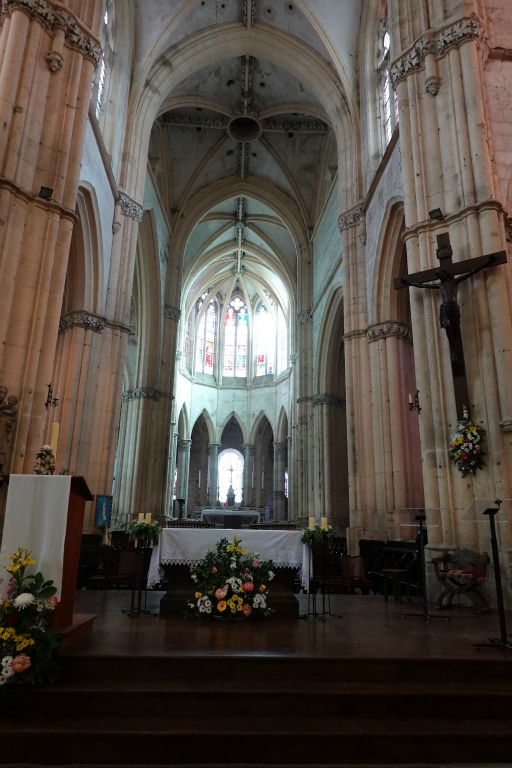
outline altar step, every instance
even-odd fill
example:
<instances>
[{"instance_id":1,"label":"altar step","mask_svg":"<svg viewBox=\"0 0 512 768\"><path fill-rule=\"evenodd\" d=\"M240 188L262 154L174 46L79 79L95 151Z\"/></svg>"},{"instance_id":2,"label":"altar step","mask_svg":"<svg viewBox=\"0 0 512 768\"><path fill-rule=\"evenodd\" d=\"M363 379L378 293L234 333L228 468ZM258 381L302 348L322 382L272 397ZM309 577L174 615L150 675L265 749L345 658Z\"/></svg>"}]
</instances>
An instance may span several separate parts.
<instances>
[{"instance_id":1,"label":"altar step","mask_svg":"<svg viewBox=\"0 0 512 768\"><path fill-rule=\"evenodd\" d=\"M271 656L103 657L65 656L61 682L44 690L17 689L13 704L0 717L0 764L67 765L146 765L225 764L290 765L412 763L428 764L505 762L512 756L512 660L501 658L467 660L298 658Z\"/></svg>"}]
</instances>

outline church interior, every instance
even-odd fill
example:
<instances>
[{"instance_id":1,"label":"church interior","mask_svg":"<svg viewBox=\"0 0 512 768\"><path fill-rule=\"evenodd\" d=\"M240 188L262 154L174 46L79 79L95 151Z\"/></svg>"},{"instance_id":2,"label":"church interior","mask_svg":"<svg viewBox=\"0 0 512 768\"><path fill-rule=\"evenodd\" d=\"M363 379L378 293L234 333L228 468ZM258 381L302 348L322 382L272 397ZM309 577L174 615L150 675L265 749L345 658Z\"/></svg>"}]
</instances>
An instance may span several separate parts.
<instances>
[{"instance_id":1,"label":"church interior","mask_svg":"<svg viewBox=\"0 0 512 768\"><path fill-rule=\"evenodd\" d=\"M54 708L62 714L63 752L54 750L50 724L42 735L10 718L0 729L0 765L337 765L512 765L509 615L512 611L512 332L512 119L508 77L512 70L512 3L508 0L2 0L0 9L0 567L17 547L28 547L62 588L59 618L67 682L36 693L27 715ZM281 613L262 623L185 622L180 615L191 564L225 536L278 564L275 588ZM208 708L214 695L237 714L225 731L234 746L230 756L211 745L221 724ZM243 747L251 733L240 717L246 707L270 746ZM251 705L239 682L227 687L231 660L234 678L247 676ZM96 749L81 747L81 734L97 731ZM137 524L156 537L137 548ZM247 596L248 612L266 603L261 599ZM121 672L129 660L133 687ZM26 750L16 751L24 727ZM299 695L308 712L297 712Z\"/></svg>"}]
</instances>

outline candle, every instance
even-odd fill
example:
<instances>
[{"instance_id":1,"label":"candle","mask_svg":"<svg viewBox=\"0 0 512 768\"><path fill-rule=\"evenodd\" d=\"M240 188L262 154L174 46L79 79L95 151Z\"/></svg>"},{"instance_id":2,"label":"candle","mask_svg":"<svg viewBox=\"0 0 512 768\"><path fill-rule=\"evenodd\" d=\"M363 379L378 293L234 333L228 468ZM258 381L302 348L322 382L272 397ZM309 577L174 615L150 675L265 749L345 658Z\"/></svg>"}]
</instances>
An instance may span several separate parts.
<instances>
[{"instance_id":1,"label":"candle","mask_svg":"<svg viewBox=\"0 0 512 768\"><path fill-rule=\"evenodd\" d=\"M328 528L327 517L322 517L321 520L321 528L324 530Z\"/></svg>"},{"instance_id":2,"label":"candle","mask_svg":"<svg viewBox=\"0 0 512 768\"><path fill-rule=\"evenodd\" d=\"M54 457L56 458L59 433L59 423L55 422L52 424L51 431L50 445Z\"/></svg>"},{"instance_id":3,"label":"candle","mask_svg":"<svg viewBox=\"0 0 512 768\"><path fill-rule=\"evenodd\" d=\"M199 468L198 475L198 488L201 488L201 471Z\"/></svg>"},{"instance_id":4,"label":"candle","mask_svg":"<svg viewBox=\"0 0 512 768\"><path fill-rule=\"evenodd\" d=\"M145 516L145 522L149 524L152 522L152 515L151 513L147 513Z\"/></svg>"},{"instance_id":5,"label":"candle","mask_svg":"<svg viewBox=\"0 0 512 768\"><path fill-rule=\"evenodd\" d=\"M144 513L139 513L138 516L138 522L144 522L145 520L145 518Z\"/></svg>"},{"instance_id":6,"label":"candle","mask_svg":"<svg viewBox=\"0 0 512 768\"><path fill-rule=\"evenodd\" d=\"M261 478L261 488L263 491L264 487L264 471L262 471Z\"/></svg>"},{"instance_id":7,"label":"candle","mask_svg":"<svg viewBox=\"0 0 512 768\"><path fill-rule=\"evenodd\" d=\"M313 530L315 526L315 517L313 516L309 516L308 521L310 530Z\"/></svg>"},{"instance_id":8,"label":"candle","mask_svg":"<svg viewBox=\"0 0 512 768\"><path fill-rule=\"evenodd\" d=\"M408 397L408 401L411 406L413 403L413 398L411 394L409 393Z\"/></svg>"}]
</instances>

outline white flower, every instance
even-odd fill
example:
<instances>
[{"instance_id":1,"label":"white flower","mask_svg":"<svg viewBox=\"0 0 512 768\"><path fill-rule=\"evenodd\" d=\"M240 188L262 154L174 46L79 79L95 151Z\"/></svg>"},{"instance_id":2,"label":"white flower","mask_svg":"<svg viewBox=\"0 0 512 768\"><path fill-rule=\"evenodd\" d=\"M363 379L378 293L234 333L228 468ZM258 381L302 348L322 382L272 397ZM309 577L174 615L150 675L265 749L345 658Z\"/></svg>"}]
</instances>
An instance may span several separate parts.
<instances>
[{"instance_id":1,"label":"white flower","mask_svg":"<svg viewBox=\"0 0 512 768\"><path fill-rule=\"evenodd\" d=\"M24 592L15 597L14 602L14 607L22 610L34 603L36 599L34 595L30 593Z\"/></svg>"},{"instance_id":2,"label":"white flower","mask_svg":"<svg viewBox=\"0 0 512 768\"><path fill-rule=\"evenodd\" d=\"M0 668L0 685L6 684L7 680L15 674L12 667L13 656L6 656L2 658Z\"/></svg>"},{"instance_id":3,"label":"white flower","mask_svg":"<svg viewBox=\"0 0 512 768\"><path fill-rule=\"evenodd\" d=\"M226 580L226 584L230 586L233 592L237 592L241 589L242 585L242 581L241 579L234 576L232 576Z\"/></svg>"},{"instance_id":4,"label":"white flower","mask_svg":"<svg viewBox=\"0 0 512 768\"><path fill-rule=\"evenodd\" d=\"M262 594L256 594L253 600L253 608L265 608L266 606L266 600L264 595Z\"/></svg>"},{"instance_id":5,"label":"white flower","mask_svg":"<svg viewBox=\"0 0 512 768\"><path fill-rule=\"evenodd\" d=\"M268 580L271 581L272 581L275 576L275 575L273 571L269 571L268 576Z\"/></svg>"}]
</instances>

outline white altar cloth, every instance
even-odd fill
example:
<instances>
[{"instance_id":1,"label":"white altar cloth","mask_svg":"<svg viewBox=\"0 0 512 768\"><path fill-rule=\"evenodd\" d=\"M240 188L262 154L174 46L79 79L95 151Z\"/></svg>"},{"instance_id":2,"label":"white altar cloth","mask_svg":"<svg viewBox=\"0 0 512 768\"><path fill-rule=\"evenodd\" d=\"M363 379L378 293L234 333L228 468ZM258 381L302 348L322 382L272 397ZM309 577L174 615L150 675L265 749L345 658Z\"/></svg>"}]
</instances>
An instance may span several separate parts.
<instances>
[{"instance_id":1,"label":"white altar cloth","mask_svg":"<svg viewBox=\"0 0 512 768\"><path fill-rule=\"evenodd\" d=\"M5 581L0 587L0 594L5 589L9 575L3 568L10 563L9 558L19 547L29 549L37 565L28 572L41 571L46 579L52 579L57 589L57 598L61 597L64 544L67 526L67 519L71 482L71 476L19 475L11 474L9 481L5 520L0 558L0 579Z\"/></svg>"},{"instance_id":2,"label":"white altar cloth","mask_svg":"<svg viewBox=\"0 0 512 768\"><path fill-rule=\"evenodd\" d=\"M152 587L163 578L162 564L171 564L190 565L201 560L209 549L214 548L220 539L225 538L231 542L236 535L242 547L251 552L255 553L263 560L272 560L276 568L292 567L301 569L301 584L306 590L309 584L309 553L302 541L303 531L269 530L255 530L247 529L239 530L221 529L165 528L161 530L158 545L153 549L148 574L148 587Z\"/></svg>"}]
</instances>

